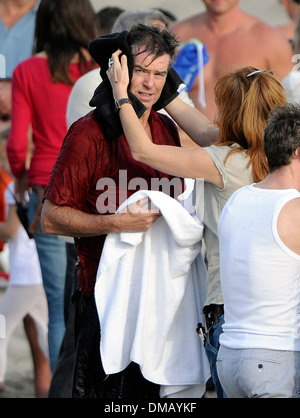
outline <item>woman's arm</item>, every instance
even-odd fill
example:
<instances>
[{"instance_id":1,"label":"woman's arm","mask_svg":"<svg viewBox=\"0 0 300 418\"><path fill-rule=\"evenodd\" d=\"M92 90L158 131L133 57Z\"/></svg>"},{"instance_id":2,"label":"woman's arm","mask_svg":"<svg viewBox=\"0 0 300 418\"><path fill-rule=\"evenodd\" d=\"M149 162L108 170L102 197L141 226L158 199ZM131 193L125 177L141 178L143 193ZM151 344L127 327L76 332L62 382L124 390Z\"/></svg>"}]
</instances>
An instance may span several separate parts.
<instances>
[{"instance_id":1,"label":"woman's arm","mask_svg":"<svg viewBox=\"0 0 300 418\"><path fill-rule=\"evenodd\" d=\"M219 133L219 129L205 116L197 109L187 104L178 97L171 102L167 105L165 109L172 118L189 137L200 146L208 146L217 141Z\"/></svg>"},{"instance_id":2,"label":"woman's arm","mask_svg":"<svg viewBox=\"0 0 300 418\"><path fill-rule=\"evenodd\" d=\"M160 145L153 144L139 120L132 106L126 103L120 107L120 117L126 138L130 147L133 157L137 161L142 162L160 171L176 176L190 178L203 178L207 181L217 185L219 187L223 186L222 178L214 163L207 152L200 147L194 149ZM107 72L109 78L112 85L115 100L119 100L128 97L127 92L127 88L129 81L127 62L127 57L123 55L119 58L121 51L118 51L112 55L114 64Z\"/></svg>"},{"instance_id":3,"label":"woman's arm","mask_svg":"<svg viewBox=\"0 0 300 418\"><path fill-rule=\"evenodd\" d=\"M20 226L20 222L16 211L16 205L9 205L8 208L8 213L5 222L0 222L0 240L5 242L6 241L13 238L16 234Z\"/></svg>"},{"instance_id":4,"label":"woman's arm","mask_svg":"<svg viewBox=\"0 0 300 418\"><path fill-rule=\"evenodd\" d=\"M11 170L13 175L18 178L24 175L26 171L26 161L28 150L28 132L32 119L31 115L32 111L30 101L27 90L26 81L26 75L22 64L20 64L14 72L12 82L12 106L11 127L7 142L7 154Z\"/></svg>"}]
</instances>

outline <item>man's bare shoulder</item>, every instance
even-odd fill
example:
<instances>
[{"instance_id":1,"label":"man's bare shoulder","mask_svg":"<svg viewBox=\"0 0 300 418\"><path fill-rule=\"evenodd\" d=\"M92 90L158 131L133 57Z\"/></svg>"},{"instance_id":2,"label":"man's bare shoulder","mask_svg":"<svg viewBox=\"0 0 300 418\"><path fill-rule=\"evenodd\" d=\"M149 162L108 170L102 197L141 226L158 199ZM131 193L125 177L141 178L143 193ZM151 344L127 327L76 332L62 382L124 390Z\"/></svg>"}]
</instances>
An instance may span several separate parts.
<instances>
[{"instance_id":1,"label":"man's bare shoulder","mask_svg":"<svg viewBox=\"0 0 300 418\"><path fill-rule=\"evenodd\" d=\"M287 210L288 215L287 218L291 218L290 217L293 213L295 217L295 219L298 219L299 225L300 227L300 215L299 217L300 211L300 197L296 197L288 202L285 207Z\"/></svg>"},{"instance_id":2,"label":"man's bare shoulder","mask_svg":"<svg viewBox=\"0 0 300 418\"><path fill-rule=\"evenodd\" d=\"M251 26L249 28L249 34L248 39L252 38L257 45L259 50L263 51L267 62L267 66L266 68L274 70L275 74L279 76L282 80L292 69L292 60L293 52L291 46L283 34L276 28L257 18L253 18Z\"/></svg>"},{"instance_id":3,"label":"man's bare shoulder","mask_svg":"<svg viewBox=\"0 0 300 418\"><path fill-rule=\"evenodd\" d=\"M257 38L261 40L261 36L265 40L269 40L273 37L280 40L280 42L287 42L284 37L277 28L273 27L262 20L250 14L240 10L234 21L230 21L230 32L236 36L240 33L244 34L248 34L252 36L252 38ZM204 40L206 37L208 32L212 31L210 24L210 16L205 12L175 22L171 28L172 32L178 37L180 41L185 41L193 37L199 37L204 36Z\"/></svg>"},{"instance_id":4,"label":"man's bare shoulder","mask_svg":"<svg viewBox=\"0 0 300 418\"><path fill-rule=\"evenodd\" d=\"M269 40L272 39L280 40L280 42L284 42L287 46L289 44L288 43L286 39L282 34L276 27L272 26L266 22L254 16L245 13L244 16L244 23L248 23L243 27L246 29L254 36L254 35L262 40L267 39Z\"/></svg>"},{"instance_id":5,"label":"man's bare shoulder","mask_svg":"<svg viewBox=\"0 0 300 418\"><path fill-rule=\"evenodd\" d=\"M172 29L177 28L185 27L191 24L194 25L204 22L207 20L207 16L206 12L205 12L185 18L177 21L172 24Z\"/></svg>"},{"instance_id":6,"label":"man's bare shoulder","mask_svg":"<svg viewBox=\"0 0 300 418\"><path fill-rule=\"evenodd\" d=\"M185 41L189 39L194 37L198 37L200 32L207 24L207 18L206 13L201 13L182 20L178 21L172 25L171 29L174 34L178 37L180 41Z\"/></svg>"},{"instance_id":7,"label":"man's bare shoulder","mask_svg":"<svg viewBox=\"0 0 300 418\"><path fill-rule=\"evenodd\" d=\"M299 217L300 209L300 197L298 197L289 201L281 210L278 218L277 225L278 232L281 239L287 247L296 253L300 255L300 244L299 240L300 228L300 215Z\"/></svg>"}]
</instances>

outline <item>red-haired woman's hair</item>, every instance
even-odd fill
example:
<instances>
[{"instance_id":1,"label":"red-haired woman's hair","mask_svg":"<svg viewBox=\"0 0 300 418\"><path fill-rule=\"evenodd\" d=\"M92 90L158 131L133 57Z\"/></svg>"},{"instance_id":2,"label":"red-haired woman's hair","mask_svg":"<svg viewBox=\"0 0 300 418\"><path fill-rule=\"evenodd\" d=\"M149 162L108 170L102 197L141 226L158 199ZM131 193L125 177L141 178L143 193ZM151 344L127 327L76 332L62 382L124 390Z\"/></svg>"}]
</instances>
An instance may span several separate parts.
<instances>
[{"instance_id":1,"label":"red-haired woman's hair","mask_svg":"<svg viewBox=\"0 0 300 418\"><path fill-rule=\"evenodd\" d=\"M264 132L270 112L276 105L283 105L286 101L286 97L284 88L277 77L274 76L271 71L260 71L251 66L247 66L234 71L227 72L221 75L218 79L215 86L215 93L217 109L216 119L216 123L219 128L219 141L214 145L228 145L237 144L241 146L233 149L228 156L233 152L246 150L246 153L249 157L249 165L252 169L252 174L254 182L258 182L265 178L268 172L268 166L264 151L263 142Z\"/></svg>"}]
</instances>

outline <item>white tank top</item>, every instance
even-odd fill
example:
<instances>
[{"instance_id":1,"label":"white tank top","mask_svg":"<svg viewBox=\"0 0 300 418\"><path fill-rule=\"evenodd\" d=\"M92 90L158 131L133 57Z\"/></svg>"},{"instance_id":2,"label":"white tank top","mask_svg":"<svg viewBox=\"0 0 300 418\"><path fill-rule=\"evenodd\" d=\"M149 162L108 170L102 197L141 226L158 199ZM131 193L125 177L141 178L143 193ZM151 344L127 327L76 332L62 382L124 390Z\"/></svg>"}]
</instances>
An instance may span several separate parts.
<instances>
[{"instance_id":1,"label":"white tank top","mask_svg":"<svg viewBox=\"0 0 300 418\"><path fill-rule=\"evenodd\" d=\"M238 190L229 200L222 213L219 224L221 282L224 299L225 321L220 339L221 344L230 348L257 348L300 351L300 256L289 249L280 239L277 229L277 221L279 213L285 204L292 199L300 197L300 193L296 189L280 190L261 189L250 185Z\"/></svg>"}]
</instances>

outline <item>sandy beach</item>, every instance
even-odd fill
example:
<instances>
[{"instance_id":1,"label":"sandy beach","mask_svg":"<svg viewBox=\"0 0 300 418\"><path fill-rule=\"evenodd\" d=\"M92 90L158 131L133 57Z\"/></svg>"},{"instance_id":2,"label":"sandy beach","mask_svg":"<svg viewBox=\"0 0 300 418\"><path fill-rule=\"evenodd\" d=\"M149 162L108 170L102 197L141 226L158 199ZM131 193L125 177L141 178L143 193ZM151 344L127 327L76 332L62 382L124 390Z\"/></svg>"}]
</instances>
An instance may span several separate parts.
<instances>
[{"instance_id":1,"label":"sandy beach","mask_svg":"<svg viewBox=\"0 0 300 418\"><path fill-rule=\"evenodd\" d=\"M25 335L22 322L15 331L9 343L8 350L8 365L4 391L0 392L0 398L35 398L33 382L33 371L32 362L29 345ZM288 19L283 8L278 0L241 0L240 4L242 9L262 19L272 25L286 23ZM200 12L204 10L201 0L149 0L142 2L142 7L161 7L171 11L176 15L179 20ZM118 6L128 10L137 8L141 8L141 0L117 0L111 1L91 0L96 11L107 6ZM0 279L0 301L3 296L7 283L2 279Z\"/></svg>"}]
</instances>

